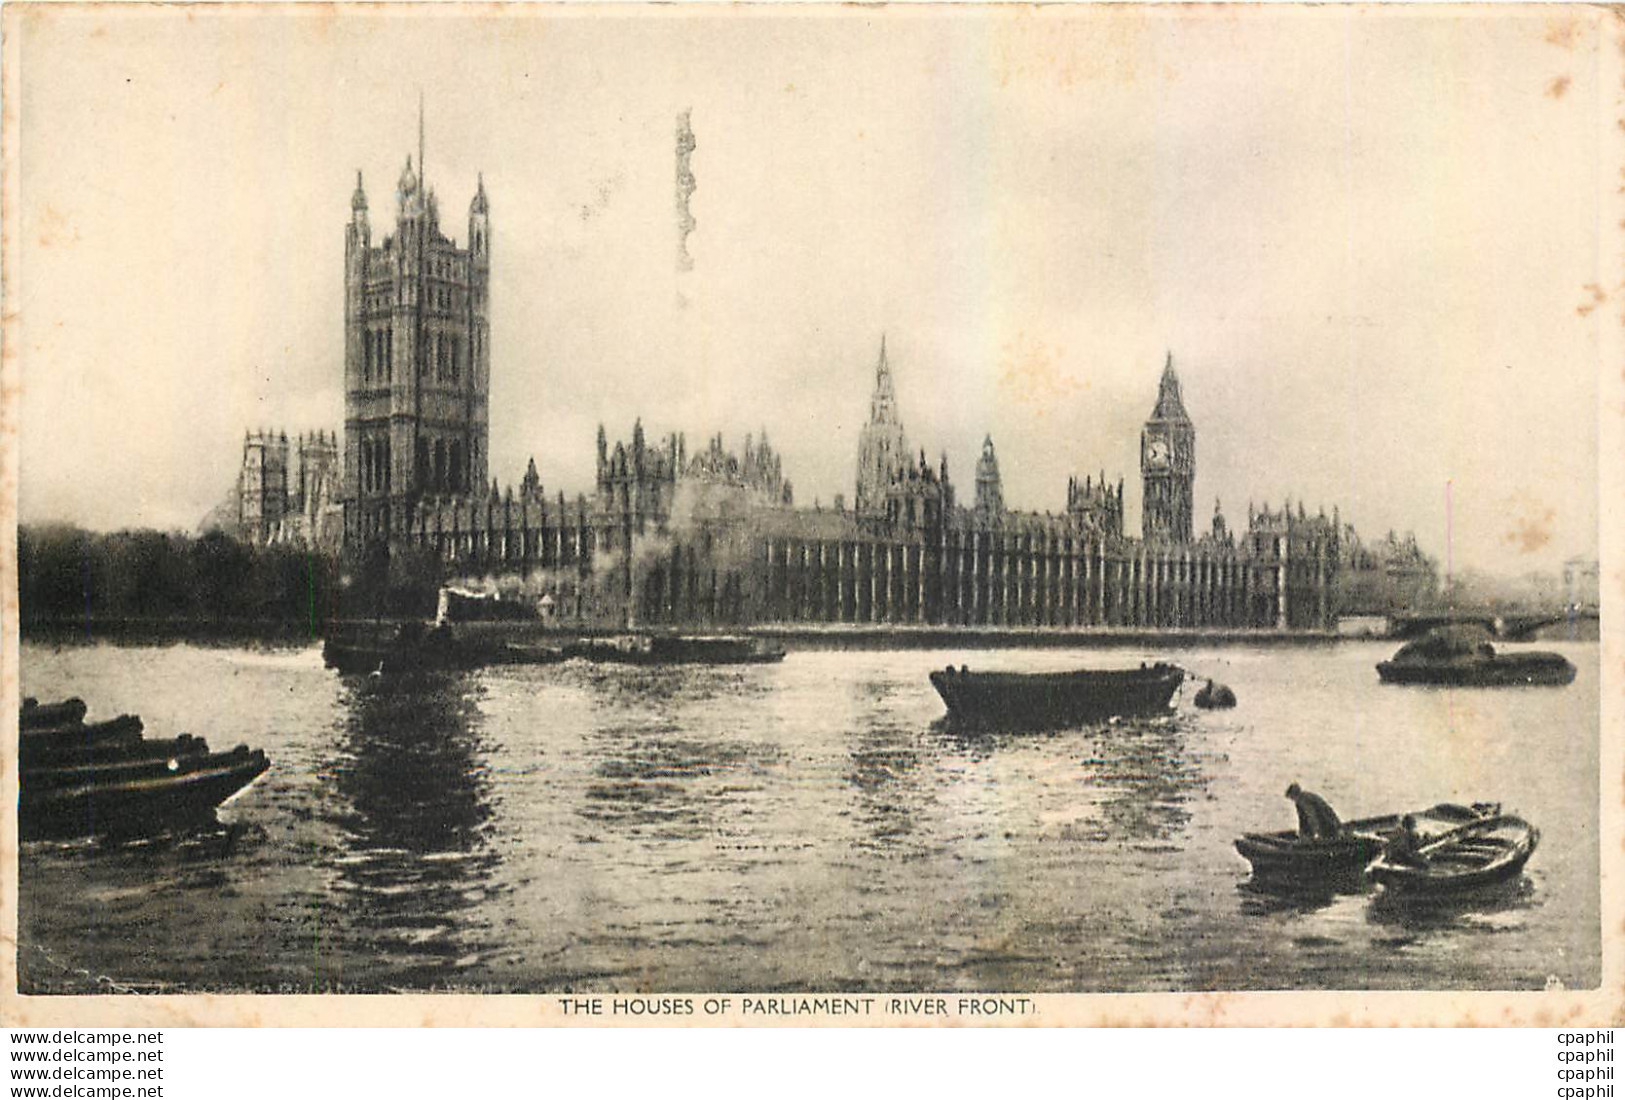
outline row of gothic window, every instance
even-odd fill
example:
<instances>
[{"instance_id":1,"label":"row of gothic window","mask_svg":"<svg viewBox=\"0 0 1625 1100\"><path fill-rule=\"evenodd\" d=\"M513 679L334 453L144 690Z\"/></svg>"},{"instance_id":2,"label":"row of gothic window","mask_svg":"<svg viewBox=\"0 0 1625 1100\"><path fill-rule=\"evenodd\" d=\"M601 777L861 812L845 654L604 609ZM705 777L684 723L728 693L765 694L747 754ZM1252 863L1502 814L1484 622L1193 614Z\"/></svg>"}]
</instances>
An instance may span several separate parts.
<instances>
[{"instance_id":1,"label":"row of gothic window","mask_svg":"<svg viewBox=\"0 0 1625 1100\"><path fill-rule=\"evenodd\" d=\"M364 440L362 444L362 466L361 470L362 488L364 492L388 492L391 483L390 464L390 441L386 438L375 440Z\"/></svg>"},{"instance_id":2,"label":"row of gothic window","mask_svg":"<svg viewBox=\"0 0 1625 1100\"><path fill-rule=\"evenodd\" d=\"M416 445L416 488L420 491L444 493L462 493L469 491L474 454L473 446L465 450L461 440L435 440L432 445L428 439L420 437ZM361 470L362 490L367 493L389 492L391 485L391 447L388 437L375 440L363 440L361 448L362 463Z\"/></svg>"},{"instance_id":3,"label":"row of gothic window","mask_svg":"<svg viewBox=\"0 0 1625 1100\"><path fill-rule=\"evenodd\" d=\"M430 338L436 379L440 382L456 382L460 379L461 368L460 364L462 343L458 337L448 334L432 333Z\"/></svg>"},{"instance_id":4,"label":"row of gothic window","mask_svg":"<svg viewBox=\"0 0 1625 1100\"><path fill-rule=\"evenodd\" d=\"M364 379L366 383L383 382L388 383L393 381L392 360L392 328L368 330L364 335ZM460 380L462 367L462 341L454 334L430 333L430 349L435 379L442 383L455 383ZM476 332L473 345L477 354L480 339ZM425 362L425 373L430 369Z\"/></svg>"},{"instance_id":5,"label":"row of gothic window","mask_svg":"<svg viewBox=\"0 0 1625 1100\"><path fill-rule=\"evenodd\" d=\"M364 335L364 380L369 383L377 381L392 382L392 329L384 328L368 330Z\"/></svg>"},{"instance_id":6,"label":"row of gothic window","mask_svg":"<svg viewBox=\"0 0 1625 1100\"><path fill-rule=\"evenodd\" d=\"M417 456L418 488L423 491L447 493L461 493L469 490L471 468L474 457L474 448L469 447L466 454L461 440L436 439L431 447L428 439L421 437L417 440Z\"/></svg>"}]
</instances>

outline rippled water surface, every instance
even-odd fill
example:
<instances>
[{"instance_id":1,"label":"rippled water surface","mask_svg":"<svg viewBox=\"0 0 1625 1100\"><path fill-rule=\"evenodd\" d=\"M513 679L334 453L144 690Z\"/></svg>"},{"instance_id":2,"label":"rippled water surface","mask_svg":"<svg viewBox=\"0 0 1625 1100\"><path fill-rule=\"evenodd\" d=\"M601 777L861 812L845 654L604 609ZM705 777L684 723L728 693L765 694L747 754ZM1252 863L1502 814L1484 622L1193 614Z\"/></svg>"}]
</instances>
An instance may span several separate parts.
<instances>
[{"instance_id":1,"label":"rippled water surface","mask_svg":"<svg viewBox=\"0 0 1625 1100\"><path fill-rule=\"evenodd\" d=\"M406 685L339 676L323 668L318 648L23 647L24 692L44 698L82 695L96 717L136 711L154 738L194 731L221 749L242 741L269 752L273 769L220 814L231 832L116 847L86 842L25 845L21 862L21 975L24 990L792 990L899 989L1070 991L1332 988L1594 988L1600 979L1597 801L1598 663L1595 643L1556 644L1581 670L1569 688L1446 690L1379 686L1373 666L1393 645L1348 642L1339 646L1193 649L1172 657L1236 688L1236 711L1198 712L1187 688L1174 717L1045 734L966 739L945 731L926 672L947 663L1014 669L1123 666L1165 655L1131 650L793 652L781 666L648 669L585 665L498 669ZM1283 790L1292 779L1324 794L1348 818L1441 802L1497 799L1539 825L1543 840L1522 881L1442 908L1394 908L1379 895L1277 895L1257 889L1231 843L1241 832L1294 824Z\"/></svg>"}]
</instances>

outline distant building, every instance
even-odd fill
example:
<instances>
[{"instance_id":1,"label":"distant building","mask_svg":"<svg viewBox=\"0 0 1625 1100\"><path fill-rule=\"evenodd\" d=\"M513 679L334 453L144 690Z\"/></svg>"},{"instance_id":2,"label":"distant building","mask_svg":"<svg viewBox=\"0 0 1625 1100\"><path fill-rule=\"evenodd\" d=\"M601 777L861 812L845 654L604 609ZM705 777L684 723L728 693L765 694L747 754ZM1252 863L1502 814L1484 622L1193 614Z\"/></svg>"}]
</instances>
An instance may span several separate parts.
<instances>
[{"instance_id":1,"label":"distant building","mask_svg":"<svg viewBox=\"0 0 1625 1100\"><path fill-rule=\"evenodd\" d=\"M1563 569L1564 606L1576 610L1596 611L1600 606L1600 573L1599 560L1592 558L1575 557L1565 561Z\"/></svg>"},{"instance_id":2,"label":"distant building","mask_svg":"<svg viewBox=\"0 0 1625 1100\"><path fill-rule=\"evenodd\" d=\"M878 529L883 531L938 527L954 512L955 497L945 455L941 458L938 468L932 469L923 450L919 453L917 463L910 462L895 476L886 488L884 522ZM997 493L995 470L995 486L993 491Z\"/></svg>"},{"instance_id":3,"label":"distant building","mask_svg":"<svg viewBox=\"0 0 1625 1100\"><path fill-rule=\"evenodd\" d=\"M981 455L977 463L974 508L977 518L984 522L992 522L1002 517L1005 510L1001 478L994 446L990 434L984 438Z\"/></svg>"},{"instance_id":4,"label":"distant building","mask_svg":"<svg viewBox=\"0 0 1625 1100\"><path fill-rule=\"evenodd\" d=\"M1400 537L1391 529L1383 539L1367 543L1362 540L1351 525L1341 525L1336 603L1339 614L1385 616L1428 609L1438 604L1440 594L1437 562L1422 551L1413 532Z\"/></svg>"},{"instance_id":5,"label":"distant building","mask_svg":"<svg viewBox=\"0 0 1625 1100\"><path fill-rule=\"evenodd\" d=\"M903 427L898 412L895 390L883 335L881 342L869 419L860 432L854 508L861 517L883 514L886 507L888 488L898 477L906 475L909 464L909 454Z\"/></svg>"},{"instance_id":6,"label":"distant building","mask_svg":"<svg viewBox=\"0 0 1625 1100\"><path fill-rule=\"evenodd\" d=\"M359 171L345 241L345 403L343 499L345 543L356 547L412 528L420 502L430 498L463 496L486 488L488 454L490 213L482 177L468 209L466 247L442 233L438 202L423 176L421 122L417 171L409 155L396 186L396 231L374 246L365 191Z\"/></svg>"},{"instance_id":7,"label":"distant building","mask_svg":"<svg viewBox=\"0 0 1625 1100\"><path fill-rule=\"evenodd\" d=\"M1274 592L1254 595L1254 614L1262 614L1272 608L1280 626L1287 628L1319 626L1335 621L1336 609L1332 591L1340 561L1340 534L1337 523L1323 512L1310 516L1300 500L1295 514L1289 501L1277 512L1266 507L1256 509L1250 504L1248 528L1242 537L1243 548L1251 559L1276 561L1280 576ZM1219 515L1216 526L1224 521Z\"/></svg>"},{"instance_id":8,"label":"distant building","mask_svg":"<svg viewBox=\"0 0 1625 1100\"><path fill-rule=\"evenodd\" d=\"M242 458L237 479L229 499L211 513L202 525L203 531L218 530L255 545L290 543L331 551L338 548L342 530L339 445L335 433L321 431L289 437L285 431L245 433Z\"/></svg>"},{"instance_id":9,"label":"distant building","mask_svg":"<svg viewBox=\"0 0 1625 1100\"><path fill-rule=\"evenodd\" d=\"M1101 475L1069 479L1063 511L1017 511L1007 499L992 438L985 436L969 507L959 504L945 455L934 465L909 449L885 337L880 341L868 416L858 435L852 506L800 508L765 432L732 452L718 434L692 453L680 431L653 443L637 422L630 440L613 444L600 426L592 493L548 498L533 460L515 490L487 480L491 231L483 179L469 207L466 247L442 234L436 198L422 177L422 133L416 167L409 157L398 181L396 231L374 245L366 195L358 175L345 248L345 429L340 457L343 542L352 551L384 545L408 581L428 562L439 577L524 587L561 624L911 623L953 625L1328 629L1338 613L1338 578L1352 565L1336 519L1254 509L1238 538L1216 507L1210 530L1197 537L1194 520L1195 433L1170 353L1141 436L1142 538L1124 532L1125 482ZM300 460L277 439L259 441L246 454L239 521L265 539L311 509L327 490L298 471L325 462L312 450ZM679 123L679 182L690 137Z\"/></svg>"},{"instance_id":10,"label":"distant building","mask_svg":"<svg viewBox=\"0 0 1625 1100\"><path fill-rule=\"evenodd\" d=\"M1080 483L1075 476L1069 479L1067 494L1067 514L1078 529L1105 537L1121 538L1123 534L1123 483L1120 478L1115 490L1109 486L1103 471L1096 478L1087 477Z\"/></svg>"},{"instance_id":11,"label":"distant building","mask_svg":"<svg viewBox=\"0 0 1625 1100\"><path fill-rule=\"evenodd\" d=\"M1152 413L1142 431L1141 448L1142 496L1142 534L1145 540L1189 544L1193 536L1193 491L1195 471L1195 429L1183 405L1178 377L1174 369L1170 351L1159 385L1159 393Z\"/></svg>"},{"instance_id":12,"label":"distant building","mask_svg":"<svg viewBox=\"0 0 1625 1100\"><path fill-rule=\"evenodd\" d=\"M726 450L719 436L692 454L680 432L651 444L639 422L630 441L612 444L600 428L595 489L590 497L546 499L532 463L520 489L424 502L402 544L431 552L448 576L490 580L516 578L553 600L553 622L567 624L701 627L771 622L925 624L958 626L1331 629L1337 613L1334 597L1342 540L1336 521L1303 509L1253 510L1239 540L1216 507L1210 531L1190 538L1188 493L1194 466L1194 427L1183 405L1171 363L1165 365L1157 405L1146 429L1144 475L1161 502L1153 540L1128 538L1123 531L1123 481L1070 480L1064 512L1012 511L1004 499L990 440L985 440L976 502L959 506L946 464L906 455L889 360L881 353L868 423L859 438L856 488L864 509L797 509L779 458L766 443L747 440L743 455Z\"/></svg>"},{"instance_id":13,"label":"distant building","mask_svg":"<svg viewBox=\"0 0 1625 1100\"><path fill-rule=\"evenodd\" d=\"M288 508L288 438L285 431L279 434L263 432L245 434L242 462L237 490L238 505L237 534L246 540L260 545L266 542L272 530L279 526Z\"/></svg>"},{"instance_id":14,"label":"distant building","mask_svg":"<svg viewBox=\"0 0 1625 1100\"><path fill-rule=\"evenodd\" d=\"M793 486L783 476L781 459L771 447L764 429L759 442L747 435L742 457L726 449L720 432L711 438L705 449L689 455L684 434L673 433L652 447L646 440L642 422L635 423L630 444L617 442L611 450L604 427L598 428L595 491L590 507L596 529L595 545L609 551L633 538L702 520L718 520L753 509L781 509L793 506Z\"/></svg>"}]
</instances>

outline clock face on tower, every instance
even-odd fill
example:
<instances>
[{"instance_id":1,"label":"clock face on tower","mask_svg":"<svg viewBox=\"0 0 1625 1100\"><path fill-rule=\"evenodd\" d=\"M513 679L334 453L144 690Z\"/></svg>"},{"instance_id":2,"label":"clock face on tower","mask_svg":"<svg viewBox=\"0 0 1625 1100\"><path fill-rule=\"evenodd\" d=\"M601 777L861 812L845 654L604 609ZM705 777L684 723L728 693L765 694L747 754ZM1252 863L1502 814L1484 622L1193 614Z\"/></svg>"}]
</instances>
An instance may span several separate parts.
<instances>
[{"instance_id":1,"label":"clock face on tower","mask_svg":"<svg viewBox=\"0 0 1625 1100\"><path fill-rule=\"evenodd\" d=\"M1159 438L1151 440L1148 444L1146 454L1147 466L1155 468L1165 468L1169 461L1169 447L1167 441Z\"/></svg>"}]
</instances>

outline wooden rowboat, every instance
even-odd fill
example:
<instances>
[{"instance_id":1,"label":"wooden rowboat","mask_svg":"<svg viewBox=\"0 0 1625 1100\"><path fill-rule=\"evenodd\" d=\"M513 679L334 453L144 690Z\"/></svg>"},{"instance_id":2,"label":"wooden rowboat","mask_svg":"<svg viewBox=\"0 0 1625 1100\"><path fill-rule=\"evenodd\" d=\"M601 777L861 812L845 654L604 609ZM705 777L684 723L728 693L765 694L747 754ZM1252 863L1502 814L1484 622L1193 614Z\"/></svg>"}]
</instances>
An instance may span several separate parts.
<instances>
[{"instance_id":1,"label":"wooden rowboat","mask_svg":"<svg viewBox=\"0 0 1625 1100\"><path fill-rule=\"evenodd\" d=\"M1420 862L1406 862L1386 853L1368 868L1368 875L1387 890L1413 896L1447 895L1508 880L1520 874L1539 842L1539 830L1519 816L1499 814L1476 821L1465 823L1420 845Z\"/></svg>"}]
</instances>

